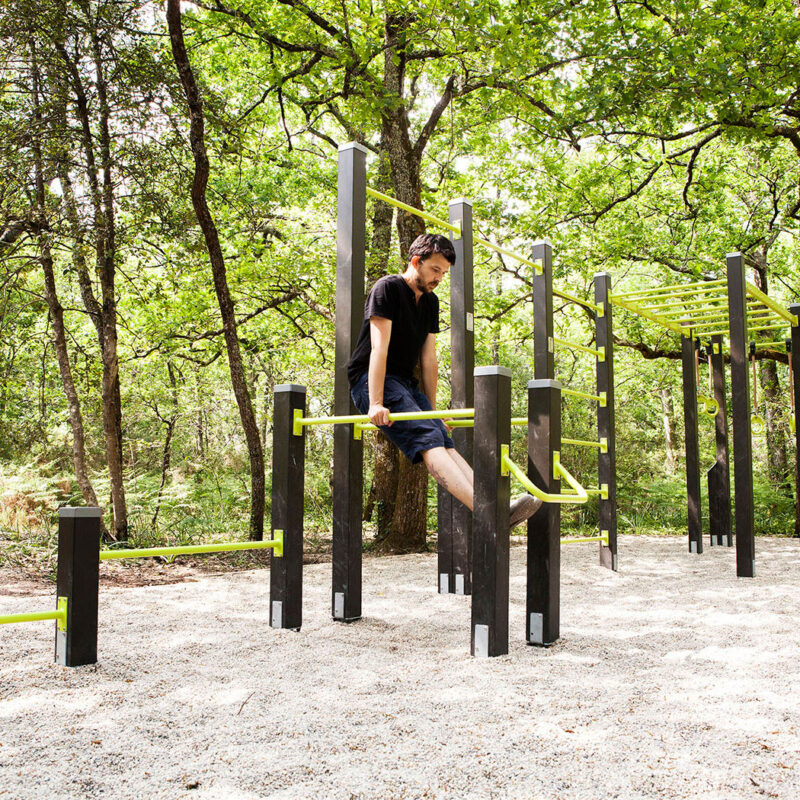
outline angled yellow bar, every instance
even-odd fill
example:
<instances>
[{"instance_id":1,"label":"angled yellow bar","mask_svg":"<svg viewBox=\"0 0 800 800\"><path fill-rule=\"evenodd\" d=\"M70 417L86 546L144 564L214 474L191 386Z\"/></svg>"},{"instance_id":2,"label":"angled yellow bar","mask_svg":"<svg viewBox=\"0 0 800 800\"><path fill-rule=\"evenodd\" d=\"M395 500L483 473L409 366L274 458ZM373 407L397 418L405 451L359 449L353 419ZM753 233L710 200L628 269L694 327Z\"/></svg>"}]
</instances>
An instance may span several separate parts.
<instances>
[{"instance_id":1,"label":"angled yellow bar","mask_svg":"<svg viewBox=\"0 0 800 800\"><path fill-rule=\"evenodd\" d=\"M509 445L503 444L501 448L501 475L513 475L522 486L530 493L544 502L565 504L584 503L588 501L588 495L583 488L561 464L558 451L553 453L553 469L555 477L564 477L570 486L575 490L575 494L550 494L542 491L530 481L524 471L519 468L509 457Z\"/></svg>"},{"instance_id":2,"label":"angled yellow bar","mask_svg":"<svg viewBox=\"0 0 800 800\"><path fill-rule=\"evenodd\" d=\"M752 297L758 300L792 325L799 325L798 317L792 314L769 297L748 281L746 285L747 294Z\"/></svg>"},{"instance_id":3,"label":"angled yellow bar","mask_svg":"<svg viewBox=\"0 0 800 800\"><path fill-rule=\"evenodd\" d=\"M605 351L604 347L597 348L593 348L577 343L553 337L554 344L576 350L592 355L595 355L601 362L605 360Z\"/></svg>"},{"instance_id":4,"label":"angled yellow bar","mask_svg":"<svg viewBox=\"0 0 800 800\"><path fill-rule=\"evenodd\" d=\"M473 236L474 243L514 259L533 268L538 273L542 272L542 266L514 252L492 243L487 240Z\"/></svg>"},{"instance_id":5,"label":"angled yellow bar","mask_svg":"<svg viewBox=\"0 0 800 800\"><path fill-rule=\"evenodd\" d=\"M582 306L596 311L602 314L604 310L602 305L591 302L580 298L576 296L560 290L553 289L553 295L572 302Z\"/></svg>"},{"instance_id":6,"label":"angled yellow bar","mask_svg":"<svg viewBox=\"0 0 800 800\"><path fill-rule=\"evenodd\" d=\"M614 305L624 308L668 329L681 336L684 332L680 325L660 318L656 315L640 307L637 303L618 298L617 296L612 294L609 301Z\"/></svg>"},{"instance_id":7,"label":"angled yellow bar","mask_svg":"<svg viewBox=\"0 0 800 800\"><path fill-rule=\"evenodd\" d=\"M461 228L445 220L401 202L390 196L382 193L367 186L366 194L397 208L401 209L437 225L455 234L458 239L461 235Z\"/></svg>"}]
</instances>

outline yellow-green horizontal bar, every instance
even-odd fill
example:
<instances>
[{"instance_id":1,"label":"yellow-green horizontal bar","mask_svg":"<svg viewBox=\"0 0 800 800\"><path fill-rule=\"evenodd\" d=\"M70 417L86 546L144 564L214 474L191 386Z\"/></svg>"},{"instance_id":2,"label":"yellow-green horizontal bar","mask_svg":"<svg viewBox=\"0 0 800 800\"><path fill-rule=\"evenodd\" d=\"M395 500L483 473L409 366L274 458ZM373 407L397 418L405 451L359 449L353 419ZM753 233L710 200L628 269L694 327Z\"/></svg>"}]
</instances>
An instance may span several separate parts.
<instances>
[{"instance_id":1,"label":"yellow-green horizontal bar","mask_svg":"<svg viewBox=\"0 0 800 800\"><path fill-rule=\"evenodd\" d=\"M598 304L588 301L566 292L559 290L553 289L553 295L577 304L595 311L601 312L604 310L602 304Z\"/></svg>"},{"instance_id":2,"label":"yellow-green horizontal bar","mask_svg":"<svg viewBox=\"0 0 800 800\"><path fill-rule=\"evenodd\" d=\"M59 597L57 600L57 608L53 610L38 612L27 612L12 614L0 615L0 624L11 624L40 621L49 620L53 620L57 621L59 630L66 630L67 616L67 597Z\"/></svg>"},{"instance_id":3,"label":"yellow-green horizontal bar","mask_svg":"<svg viewBox=\"0 0 800 800\"><path fill-rule=\"evenodd\" d=\"M707 328L712 328L719 324L719 322L726 321L728 320L726 319L695 325L691 325L692 329L697 330ZM770 322L777 318L772 315L768 317L753 317L748 314L748 328L751 322L758 323L762 319L766 322ZM786 323L781 327L786 327Z\"/></svg>"},{"instance_id":4,"label":"yellow-green horizontal bar","mask_svg":"<svg viewBox=\"0 0 800 800\"><path fill-rule=\"evenodd\" d=\"M599 349L593 348L574 342L554 337L553 340L554 344L587 353L588 354L595 355L600 361L604 361L605 357L605 347L600 347Z\"/></svg>"},{"instance_id":5,"label":"yellow-green horizontal bar","mask_svg":"<svg viewBox=\"0 0 800 800\"><path fill-rule=\"evenodd\" d=\"M402 202L388 195L384 194L367 186L366 194L397 208L401 209L437 225L455 234L459 239L461 235L461 228L447 221Z\"/></svg>"},{"instance_id":6,"label":"yellow-green horizontal bar","mask_svg":"<svg viewBox=\"0 0 800 800\"><path fill-rule=\"evenodd\" d=\"M601 452L606 453L608 452L608 442L606 437L602 437L599 441L564 438L562 436L561 443L576 446L596 448L600 449Z\"/></svg>"},{"instance_id":7,"label":"yellow-green horizontal bar","mask_svg":"<svg viewBox=\"0 0 800 800\"><path fill-rule=\"evenodd\" d=\"M775 341L756 341L755 345L757 349L767 347L786 346L786 340L777 340Z\"/></svg>"},{"instance_id":8,"label":"yellow-green horizontal bar","mask_svg":"<svg viewBox=\"0 0 800 800\"><path fill-rule=\"evenodd\" d=\"M671 309L685 308L690 305L693 308L702 310L718 308L719 309L727 308L727 291L721 291L717 288L716 293L708 292L701 292L698 299L693 302L693 297L697 295L694 290L686 292L684 296L667 303L658 303L651 305L645 305L644 308L648 310L654 310L658 309L672 313L679 313Z\"/></svg>"},{"instance_id":9,"label":"yellow-green horizontal bar","mask_svg":"<svg viewBox=\"0 0 800 800\"><path fill-rule=\"evenodd\" d=\"M275 557L281 557L283 553L283 531L276 530L274 539L265 541L241 542L231 542L214 544L118 550L106 550L100 552L100 561L135 558L210 553L275 548Z\"/></svg>"},{"instance_id":10,"label":"yellow-green horizontal bar","mask_svg":"<svg viewBox=\"0 0 800 800\"><path fill-rule=\"evenodd\" d=\"M607 392L602 392L598 395L593 394L561 386L561 392L562 394L576 397L592 401L599 402L601 407L606 407L607 401Z\"/></svg>"},{"instance_id":11,"label":"yellow-green horizontal bar","mask_svg":"<svg viewBox=\"0 0 800 800\"><path fill-rule=\"evenodd\" d=\"M533 268L535 272L541 273L543 269L542 265L528 259L514 252L479 237L473 237L473 242L494 251L518 261Z\"/></svg>"},{"instance_id":12,"label":"yellow-green horizontal bar","mask_svg":"<svg viewBox=\"0 0 800 800\"><path fill-rule=\"evenodd\" d=\"M560 539L560 544L584 543L599 542L607 546L608 544L608 536L608 534L590 537L586 537L564 538Z\"/></svg>"},{"instance_id":13,"label":"yellow-green horizontal bar","mask_svg":"<svg viewBox=\"0 0 800 800\"><path fill-rule=\"evenodd\" d=\"M679 311L673 311L659 316L664 319L682 324L686 321L691 321L699 319L707 319L718 318L724 320L728 320L728 309L720 307L713 308L712 307L698 309L694 308L687 310L685 308Z\"/></svg>"},{"instance_id":14,"label":"yellow-green horizontal bar","mask_svg":"<svg viewBox=\"0 0 800 800\"><path fill-rule=\"evenodd\" d=\"M772 330L784 330L788 327L791 327L786 323L779 324L768 326L754 326L752 327L748 325L748 333L758 332Z\"/></svg>"},{"instance_id":15,"label":"yellow-green horizontal bar","mask_svg":"<svg viewBox=\"0 0 800 800\"><path fill-rule=\"evenodd\" d=\"M372 425L367 415L350 415L315 417L302 417L302 409L295 409L293 423L293 435L301 435L303 426L314 425L326 425L349 424L357 425L362 429L370 429L366 426ZM430 419L454 419L474 417L474 409L435 410L431 411L405 412L389 413L389 421L400 421Z\"/></svg>"},{"instance_id":16,"label":"yellow-green horizontal bar","mask_svg":"<svg viewBox=\"0 0 800 800\"><path fill-rule=\"evenodd\" d=\"M656 295L701 287L711 287L723 285L727 283L726 279L718 279L710 281L702 281L694 283L682 284L675 284L671 285L620 293L614 292L613 297L630 298L641 295Z\"/></svg>"},{"instance_id":17,"label":"yellow-green horizontal bar","mask_svg":"<svg viewBox=\"0 0 800 800\"><path fill-rule=\"evenodd\" d=\"M682 328L678 325L672 322L660 318L656 315L638 306L635 302L624 300L620 300L617 296L611 295L610 300L612 304L624 308L668 329L679 335L683 334Z\"/></svg>"},{"instance_id":18,"label":"yellow-green horizontal bar","mask_svg":"<svg viewBox=\"0 0 800 800\"><path fill-rule=\"evenodd\" d=\"M746 282L746 290L748 295L753 298L758 300L768 307L778 315L794 326L800 324L797 317L792 314L786 309L781 306L767 295L762 292L750 282Z\"/></svg>"}]
</instances>

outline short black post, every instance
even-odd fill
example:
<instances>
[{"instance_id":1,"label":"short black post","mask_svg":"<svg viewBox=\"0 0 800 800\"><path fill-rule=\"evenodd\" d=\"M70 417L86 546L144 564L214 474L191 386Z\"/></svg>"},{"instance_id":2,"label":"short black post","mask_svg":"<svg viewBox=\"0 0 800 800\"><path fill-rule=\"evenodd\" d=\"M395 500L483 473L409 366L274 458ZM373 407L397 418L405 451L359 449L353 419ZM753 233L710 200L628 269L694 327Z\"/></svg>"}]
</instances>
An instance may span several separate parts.
<instances>
[{"instance_id":1,"label":"short black post","mask_svg":"<svg viewBox=\"0 0 800 800\"><path fill-rule=\"evenodd\" d=\"M355 346L363 320L364 304L366 197L366 148L355 142L340 147L338 181L336 322L334 409L336 415L348 415L357 413L350 396L346 365ZM333 563L332 613L334 620L351 621L360 619L362 600L362 528L363 448L361 439L354 438L354 425L337 425L334 430L333 523L332 559Z\"/></svg>"},{"instance_id":2,"label":"short black post","mask_svg":"<svg viewBox=\"0 0 800 800\"><path fill-rule=\"evenodd\" d=\"M689 550L693 553L703 553L702 530L702 519L700 477L697 406L696 353L699 343L692 337L681 336L682 352L683 396L685 431L685 448Z\"/></svg>"},{"instance_id":3,"label":"short black post","mask_svg":"<svg viewBox=\"0 0 800 800\"><path fill-rule=\"evenodd\" d=\"M294 384L283 384L275 387L272 464L271 525L272 531L283 531L283 557L271 557L270 582L270 625L274 628L300 629L302 622L302 590L305 426L294 432L294 419L296 410L303 417L306 406L306 387Z\"/></svg>"},{"instance_id":4,"label":"short black post","mask_svg":"<svg viewBox=\"0 0 800 800\"><path fill-rule=\"evenodd\" d=\"M794 437L795 447L795 495L796 503L794 536L800 538L800 433L797 426L800 413L800 325L795 324L791 328L791 341L788 356L792 368L794 385L794 415L795 433ZM791 304L788 309L795 318L800 318L800 304Z\"/></svg>"},{"instance_id":5,"label":"short black post","mask_svg":"<svg viewBox=\"0 0 800 800\"><path fill-rule=\"evenodd\" d=\"M460 237L451 236L457 260L450 271L451 337L451 408L473 408L474 390L473 377L474 363L473 243L472 203L461 198L449 204L449 219L452 224L461 224ZM438 567L440 593L471 594L471 548L472 512L439 485L438 490ZM452 435L456 449L471 465L473 449L473 430L469 428L455 428Z\"/></svg>"},{"instance_id":6,"label":"short black post","mask_svg":"<svg viewBox=\"0 0 800 800\"><path fill-rule=\"evenodd\" d=\"M94 507L72 507L59 509L57 584L57 596L67 598L67 619L66 630L56 629L55 648L55 663L70 667L97 663L100 527L102 509Z\"/></svg>"},{"instance_id":7,"label":"short black post","mask_svg":"<svg viewBox=\"0 0 800 800\"><path fill-rule=\"evenodd\" d=\"M526 641L531 644L549 645L558 640L560 633L560 530L561 505L557 503L544 503L528 522L527 546ZM528 384L528 477L538 488L549 494L560 494L560 478L556 477L553 469L554 453L561 450L561 388L559 382L548 380L532 380Z\"/></svg>"},{"instance_id":8,"label":"short black post","mask_svg":"<svg viewBox=\"0 0 800 800\"><path fill-rule=\"evenodd\" d=\"M751 410L748 362L749 357L746 282L744 259L740 252L726 255L730 338L731 387L735 508L736 553L737 577L755 577L754 512L751 425Z\"/></svg>"},{"instance_id":9,"label":"short black post","mask_svg":"<svg viewBox=\"0 0 800 800\"><path fill-rule=\"evenodd\" d=\"M543 269L532 276L534 322L534 379L554 379L554 334L553 311L552 248L550 241L544 240L533 244L532 260Z\"/></svg>"},{"instance_id":10,"label":"short black post","mask_svg":"<svg viewBox=\"0 0 800 800\"><path fill-rule=\"evenodd\" d=\"M733 546L731 521L729 461L727 426L726 391L724 356L722 351L723 339L720 334L712 338L711 345L708 352L709 366L712 376L713 396L716 401L718 409L715 419L716 462L707 472L708 484L710 544Z\"/></svg>"},{"instance_id":11,"label":"short black post","mask_svg":"<svg viewBox=\"0 0 800 800\"><path fill-rule=\"evenodd\" d=\"M509 574L509 514L510 478L501 474L502 446L510 444L511 428L511 371L498 365L475 368L475 425L472 606L471 650L473 656L488 657L506 654L508 649Z\"/></svg>"},{"instance_id":12,"label":"short black post","mask_svg":"<svg viewBox=\"0 0 800 800\"><path fill-rule=\"evenodd\" d=\"M604 348L605 358L596 362L596 386L598 395L606 399L598 403L597 418L598 440L606 439L607 444L606 453L601 449L598 456L598 488L607 487L607 496L600 495L598 503L599 529L601 534L605 532L608 538L608 544L599 543L600 565L618 571L617 542L616 457L615 426L614 355L612 324L612 305L609 300L611 289L611 275L605 272L594 275L595 301L602 309L602 313L596 312L595 316L597 348Z\"/></svg>"}]
</instances>

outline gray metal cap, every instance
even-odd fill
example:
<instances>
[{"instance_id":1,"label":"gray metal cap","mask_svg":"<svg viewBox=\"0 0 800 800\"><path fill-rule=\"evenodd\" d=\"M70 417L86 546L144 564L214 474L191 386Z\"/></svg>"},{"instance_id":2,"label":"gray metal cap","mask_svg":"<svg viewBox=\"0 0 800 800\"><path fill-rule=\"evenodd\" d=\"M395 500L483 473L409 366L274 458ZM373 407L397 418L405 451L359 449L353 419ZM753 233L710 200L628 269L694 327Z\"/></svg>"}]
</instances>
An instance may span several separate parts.
<instances>
[{"instance_id":1,"label":"gray metal cap","mask_svg":"<svg viewBox=\"0 0 800 800\"><path fill-rule=\"evenodd\" d=\"M58 509L59 518L98 518L102 517L103 511L101 508L95 507L63 507Z\"/></svg>"},{"instance_id":2,"label":"gray metal cap","mask_svg":"<svg viewBox=\"0 0 800 800\"><path fill-rule=\"evenodd\" d=\"M474 370L474 376L476 377L480 376L501 375L511 377L512 373L509 368L497 365L493 365L487 366L476 367Z\"/></svg>"},{"instance_id":3,"label":"gray metal cap","mask_svg":"<svg viewBox=\"0 0 800 800\"><path fill-rule=\"evenodd\" d=\"M307 392L307 388L302 385L288 383L290 384L281 384L274 387L274 392L299 392L304 394Z\"/></svg>"}]
</instances>

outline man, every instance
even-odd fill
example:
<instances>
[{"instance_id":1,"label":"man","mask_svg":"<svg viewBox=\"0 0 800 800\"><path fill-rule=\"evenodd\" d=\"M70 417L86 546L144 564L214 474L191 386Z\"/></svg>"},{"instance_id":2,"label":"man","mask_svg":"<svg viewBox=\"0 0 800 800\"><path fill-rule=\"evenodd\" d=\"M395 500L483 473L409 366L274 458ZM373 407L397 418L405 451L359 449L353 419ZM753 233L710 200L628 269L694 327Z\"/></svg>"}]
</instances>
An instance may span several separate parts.
<instances>
[{"instance_id":1,"label":"man","mask_svg":"<svg viewBox=\"0 0 800 800\"><path fill-rule=\"evenodd\" d=\"M439 331L439 302L434 290L448 272L456 257L452 244L446 237L436 234L422 234L410 246L407 270L401 275L384 276L376 282L366 302L364 319L357 343L347 366L352 398L357 408L371 419L412 463L424 462L429 472L439 484L471 510L473 506L473 473L471 467L455 449L447 428L441 420L389 421L389 413L435 409L438 378L435 336ZM526 493L515 499L511 506L511 526L517 525L532 515L542 503ZM413 374L419 361L422 391Z\"/></svg>"}]
</instances>

